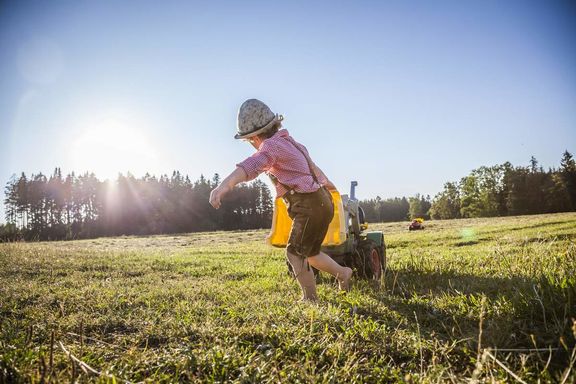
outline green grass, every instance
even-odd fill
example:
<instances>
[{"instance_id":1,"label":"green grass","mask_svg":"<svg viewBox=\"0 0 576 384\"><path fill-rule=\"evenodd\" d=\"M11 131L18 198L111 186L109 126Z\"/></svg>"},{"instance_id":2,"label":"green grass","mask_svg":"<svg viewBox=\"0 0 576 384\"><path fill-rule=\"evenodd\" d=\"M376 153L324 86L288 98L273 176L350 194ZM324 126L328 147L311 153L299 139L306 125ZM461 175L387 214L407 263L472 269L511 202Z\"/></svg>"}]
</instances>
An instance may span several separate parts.
<instances>
[{"instance_id":1,"label":"green grass","mask_svg":"<svg viewBox=\"0 0 576 384\"><path fill-rule=\"evenodd\" d=\"M341 294L326 276L319 286L320 304L298 303L298 284L287 275L283 251L264 246L265 231L199 233L170 236L110 238L65 242L0 244L0 382L81 381L130 382L407 382L514 382L513 374L526 382L576 382L574 363L576 303L576 213L519 217L427 222L425 231L407 232L407 223L371 224L370 229L384 230L388 249L388 269L378 287L356 280L351 293ZM92 373L70 358L64 350L100 373Z\"/></svg>"}]
</instances>

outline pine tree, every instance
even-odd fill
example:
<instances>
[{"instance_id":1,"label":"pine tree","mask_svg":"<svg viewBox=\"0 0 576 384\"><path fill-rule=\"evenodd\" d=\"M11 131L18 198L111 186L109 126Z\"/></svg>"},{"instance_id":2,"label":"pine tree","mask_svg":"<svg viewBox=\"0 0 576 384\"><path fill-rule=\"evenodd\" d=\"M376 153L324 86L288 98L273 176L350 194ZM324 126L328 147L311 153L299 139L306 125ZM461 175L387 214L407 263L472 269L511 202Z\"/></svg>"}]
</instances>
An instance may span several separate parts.
<instances>
[{"instance_id":1,"label":"pine tree","mask_svg":"<svg viewBox=\"0 0 576 384\"><path fill-rule=\"evenodd\" d=\"M416 196L410 198L409 201L410 206L409 211L409 215L411 220L418 218L422 218L427 219L430 217L429 212L431 205L430 200L430 196L425 197L418 194L414 195Z\"/></svg>"},{"instance_id":2,"label":"pine tree","mask_svg":"<svg viewBox=\"0 0 576 384\"><path fill-rule=\"evenodd\" d=\"M560 172L564 181L570 197L572 207L576 208L576 163L571 153L566 150L563 154L561 162Z\"/></svg>"},{"instance_id":3,"label":"pine tree","mask_svg":"<svg viewBox=\"0 0 576 384\"><path fill-rule=\"evenodd\" d=\"M26 230L28 229L29 209L30 203L29 205L28 190L29 187L28 183L28 179L23 171L20 177L17 182L16 189L16 203L17 207L16 210L19 222L19 227Z\"/></svg>"},{"instance_id":4,"label":"pine tree","mask_svg":"<svg viewBox=\"0 0 576 384\"><path fill-rule=\"evenodd\" d=\"M6 220L8 224L15 224L17 219L18 198L17 181L15 173L9 180L5 188L5 198L4 200Z\"/></svg>"}]
</instances>

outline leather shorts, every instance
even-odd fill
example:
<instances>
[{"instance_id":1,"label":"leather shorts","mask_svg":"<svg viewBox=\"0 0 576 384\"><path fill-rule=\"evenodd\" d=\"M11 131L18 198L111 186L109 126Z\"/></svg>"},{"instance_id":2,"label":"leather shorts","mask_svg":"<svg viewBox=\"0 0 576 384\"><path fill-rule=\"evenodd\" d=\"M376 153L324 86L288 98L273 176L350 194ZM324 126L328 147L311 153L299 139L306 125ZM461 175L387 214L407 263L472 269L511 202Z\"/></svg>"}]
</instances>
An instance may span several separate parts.
<instances>
[{"instance_id":1,"label":"leather shorts","mask_svg":"<svg viewBox=\"0 0 576 384\"><path fill-rule=\"evenodd\" d=\"M322 186L317 191L310 193L286 193L283 197L287 205L288 214L293 221L292 226L287 245L287 251L304 258L311 256L316 256L320 251L322 243L334 214L334 209L332 197L329 191Z\"/></svg>"}]
</instances>

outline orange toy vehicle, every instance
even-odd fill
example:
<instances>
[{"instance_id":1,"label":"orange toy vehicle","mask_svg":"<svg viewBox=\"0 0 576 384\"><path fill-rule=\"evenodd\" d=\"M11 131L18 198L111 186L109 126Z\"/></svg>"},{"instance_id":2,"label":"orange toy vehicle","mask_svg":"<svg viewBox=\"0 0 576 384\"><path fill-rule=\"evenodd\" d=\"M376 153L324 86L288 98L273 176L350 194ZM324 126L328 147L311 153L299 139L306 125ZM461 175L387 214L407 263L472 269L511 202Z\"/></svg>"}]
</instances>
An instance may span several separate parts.
<instances>
[{"instance_id":1,"label":"orange toy vehicle","mask_svg":"<svg viewBox=\"0 0 576 384\"><path fill-rule=\"evenodd\" d=\"M424 225L423 224L424 220L421 218L415 218L417 219L413 220L408 229L411 231L414 230L420 230L424 229Z\"/></svg>"}]
</instances>

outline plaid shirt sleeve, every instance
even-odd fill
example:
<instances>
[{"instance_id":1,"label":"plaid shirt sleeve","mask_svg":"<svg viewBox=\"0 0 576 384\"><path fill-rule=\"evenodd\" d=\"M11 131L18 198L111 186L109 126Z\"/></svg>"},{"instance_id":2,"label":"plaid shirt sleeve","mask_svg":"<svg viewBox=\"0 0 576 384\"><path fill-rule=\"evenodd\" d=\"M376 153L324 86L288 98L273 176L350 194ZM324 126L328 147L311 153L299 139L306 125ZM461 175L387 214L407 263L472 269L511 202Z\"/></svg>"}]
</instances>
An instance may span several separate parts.
<instances>
[{"instance_id":1,"label":"plaid shirt sleeve","mask_svg":"<svg viewBox=\"0 0 576 384\"><path fill-rule=\"evenodd\" d=\"M270 169L273 165L276 159L276 156L274 156L274 151L270 150L263 145L258 151L251 156L236 165L244 170L247 176L247 180L251 180L257 177L261 173Z\"/></svg>"}]
</instances>

